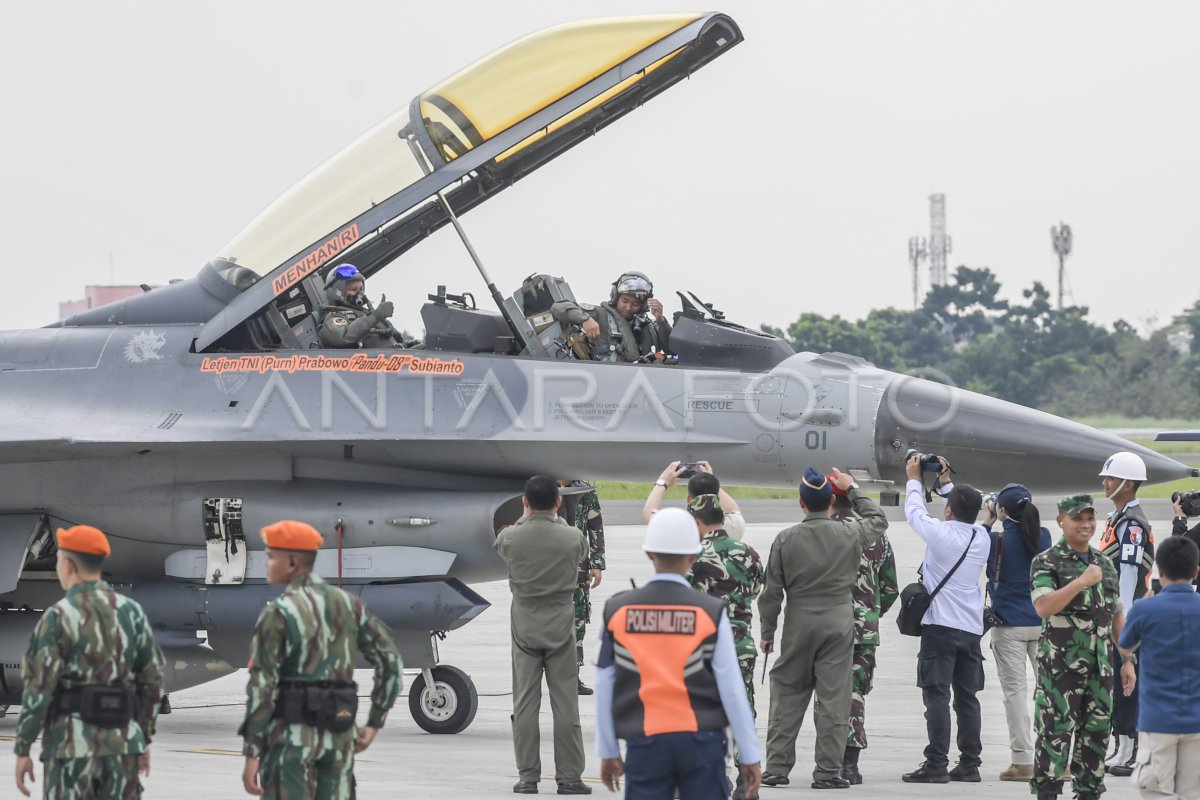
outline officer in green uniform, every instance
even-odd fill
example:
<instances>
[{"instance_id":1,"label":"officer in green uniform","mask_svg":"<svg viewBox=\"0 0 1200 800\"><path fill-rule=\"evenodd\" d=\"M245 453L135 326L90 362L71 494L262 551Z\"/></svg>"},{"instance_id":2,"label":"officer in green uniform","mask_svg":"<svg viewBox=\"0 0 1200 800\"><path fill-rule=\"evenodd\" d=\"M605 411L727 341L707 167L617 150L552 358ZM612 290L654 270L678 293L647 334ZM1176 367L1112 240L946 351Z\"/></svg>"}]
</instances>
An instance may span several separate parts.
<instances>
[{"instance_id":1,"label":"officer in green uniform","mask_svg":"<svg viewBox=\"0 0 1200 800\"><path fill-rule=\"evenodd\" d=\"M577 666L581 669L584 665L584 640L587 626L591 616L590 590L600 585L606 565L603 517L594 484L581 480L561 480L560 486L578 488L589 488L587 492L580 496L574 510L574 523L587 539L588 553L580 564L573 600L574 606L574 622ZM577 690L579 695L593 695L593 690L584 684L580 675Z\"/></svg>"},{"instance_id":2,"label":"officer in green uniform","mask_svg":"<svg viewBox=\"0 0 1200 800\"><path fill-rule=\"evenodd\" d=\"M1104 791L1104 760L1110 733L1114 686L1113 649L1124 623L1117 573L1112 561L1088 544L1097 527L1093 502L1090 495L1074 495L1059 501L1057 520L1064 534L1057 544L1034 557L1031 568L1031 596L1036 612L1044 621L1038 648L1038 674L1035 695L1035 727L1037 735L1031 791L1040 800L1050 800L1059 796L1066 771L1074 769L1074 788L1079 800L1096 800ZM1136 682L1132 654L1122 668L1122 686L1128 694ZM1075 739L1075 754L1072 759L1072 735Z\"/></svg>"},{"instance_id":3,"label":"officer in green uniform","mask_svg":"<svg viewBox=\"0 0 1200 800\"><path fill-rule=\"evenodd\" d=\"M67 595L46 610L34 630L22 667L23 694L15 739L17 788L28 797L25 779L35 780L30 752L34 740L42 733L41 759L44 763L44 797L59 800L87 797L91 800L127 800L142 797L138 773L149 774L149 745L153 736L162 690L164 661L144 612L138 603L116 592L100 577L104 559L110 555L110 545L102 532L88 525L57 530L57 577Z\"/></svg>"},{"instance_id":4,"label":"officer in green uniform","mask_svg":"<svg viewBox=\"0 0 1200 800\"><path fill-rule=\"evenodd\" d=\"M328 272L325 284L326 304L321 307L320 338L323 346L331 348L387 348L405 345L389 321L394 311L394 305L383 297L378 307L373 308L365 292L365 278L354 265L344 264Z\"/></svg>"},{"instance_id":5,"label":"officer in green uniform","mask_svg":"<svg viewBox=\"0 0 1200 800\"><path fill-rule=\"evenodd\" d=\"M846 749L843 761L842 776L852 785L862 784L862 776L858 766L861 751L867 747L865 724L865 697L871 691L876 663L876 650L880 643L879 622L899 597L899 590L894 553L885 532L879 540L864 550L859 562L858 575L853 589L854 635L850 720ZM833 484L834 497L830 516L837 521L850 521L856 517L848 495Z\"/></svg>"},{"instance_id":6,"label":"officer in green uniform","mask_svg":"<svg viewBox=\"0 0 1200 800\"><path fill-rule=\"evenodd\" d=\"M586 304L580 305L567 301L556 302L551 308L552 315L560 322L581 327L590 344L592 360L614 362L651 362L656 353L664 353L669 349L670 323L666 320L661 302L653 297L653 284L646 275L640 272L626 272L613 282L608 302L594 306Z\"/></svg>"},{"instance_id":7,"label":"officer in green uniform","mask_svg":"<svg viewBox=\"0 0 1200 800\"><path fill-rule=\"evenodd\" d=\"M575 656L573 597L579 566L587 553L587 540L579 529L566 523L556 515L561 502L556 480L539 474L526 481L523 503L526 513L518 522L501 530L493 546L507 565L512 596L511 615L514 749L519 775L514 793L536 794L541 774L539 717L543 672L549 689L553 717L555 772L558 794L591 794L591 790L581 779L585 763L578 705L578 668Z\"/></svg>"},{"instance_id":8,"label":"officer in green uniform","mask_svg":"<svg viewBox=\"0 0 1200 800\"><path fill-rule=\"evenodd\" d=\"M344 800L353 796L353 758L373 742L400 690L402 664L388 628L357 598L327 583L312 570L323 539L315 529L304 523L285 519L260 531L266 545L266 577L269 584L286 587L282 595L268 604L259 615L251 645L246 712L239 734L244 737L244 787L249 794L285 800ZM358 697L353 674L359 654L375 669L367 725L356 730Z\"/></svg>"},{"instance_id":9,"label":"officer in green uniform","mask_svg":"<svg viewBox=\"0 0 1200 800\"><path fill-rule=\"evenodd\" d=\"M811 698L816 694L816 758L812 787L819 789L847 788L850 784L840 776L849 725L854 620L852 594L862 552L880 538L889 523L880 508L860 492L850 476L834 470L834 483L847 492L860 518L849 522L835 522L828 514L833 485L823 474L809 467L803 475L799 499L806 514L805 521L780 533L773 542L767 565L766 586L758 601L763 653L772 653L779 615L786 595L787 609L779 659L771 672L771 699L768 724L766 768L761 779L765 786L788 785L788 774L795 762L795 741Z\"/></svg>"}]
</instances>

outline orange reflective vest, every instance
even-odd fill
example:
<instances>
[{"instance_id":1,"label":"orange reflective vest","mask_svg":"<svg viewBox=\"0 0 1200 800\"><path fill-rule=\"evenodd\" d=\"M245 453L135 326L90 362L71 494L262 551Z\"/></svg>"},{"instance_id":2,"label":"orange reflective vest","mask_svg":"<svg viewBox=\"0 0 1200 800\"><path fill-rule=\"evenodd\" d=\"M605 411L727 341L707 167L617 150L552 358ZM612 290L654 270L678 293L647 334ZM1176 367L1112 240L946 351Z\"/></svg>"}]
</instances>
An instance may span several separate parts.
<instances>
[{"instance_id":1,"label":"orange reflective vest","mask_svg":"<svg viewBox=\"0 0 1200 800\"><path fill-rule=\"evenodd\" d=\"M1139 580L1135 588L1134 600L1142 598L1149 589L1154 562L1155 544L1150 525L1140 504L1131 507L1127 505L1122 509L1111 514L1098 546L1102 553L1111 559L1118 570L1136 565L1139 571Z\"/></svg>"},{"instance_id":2,"label":"orange reflective vest","mask_svg":"<svg viewBox=\"0 0 1200 800\"><path fill-rule=\"evenodd\" d=\"M616 666L613 701L614 726L617 737L627 739L666 733L723 730L728 723L711 666L719 622L726 602L672 581L652 581L643 587L616 595L607 602L604 615L605 633L598 666Z\"/></svg>"}]
</instances>

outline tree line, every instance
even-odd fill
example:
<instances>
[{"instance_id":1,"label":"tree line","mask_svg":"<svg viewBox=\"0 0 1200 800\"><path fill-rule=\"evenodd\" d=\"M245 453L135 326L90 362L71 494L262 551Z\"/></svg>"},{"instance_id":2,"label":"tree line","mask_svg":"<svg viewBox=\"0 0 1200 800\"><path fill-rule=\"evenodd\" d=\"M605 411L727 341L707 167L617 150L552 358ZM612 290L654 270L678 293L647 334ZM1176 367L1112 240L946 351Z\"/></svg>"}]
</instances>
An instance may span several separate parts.
<instances>
[{"instance_id":1,"label":"tree line","mask_svg":"<svg viewBox=\"0 0 1200 800\"><path fill-rule=\"evenodd\" d=\"M919 310L873 309L861 321L806 312L784 330L765 325L763 329L788 341L798 351L838 351L864 357L880 368L901 372L922 367L936 368L962 388L1069 417L1108 414L1136 417L1200 417L1200 299L1169 322L1143 336L1124 319L1108 327L1092 322L1086 305L1056 309L1046 288L1039 281L1021 292L1023 301L1011 302L998 298L1001 283L990 269L959 266L950 284L931 288Z\"/></svg>"}]
</instances>

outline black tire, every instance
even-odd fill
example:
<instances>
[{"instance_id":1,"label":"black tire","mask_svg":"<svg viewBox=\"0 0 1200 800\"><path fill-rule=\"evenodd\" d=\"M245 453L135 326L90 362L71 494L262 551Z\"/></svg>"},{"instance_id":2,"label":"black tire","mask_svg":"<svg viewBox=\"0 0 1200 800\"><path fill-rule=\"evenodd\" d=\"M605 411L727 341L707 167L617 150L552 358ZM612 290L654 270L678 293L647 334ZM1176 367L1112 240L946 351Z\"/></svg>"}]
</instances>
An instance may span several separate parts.
<instances>
[{"instance_id":1,"label":"black tire","mask_svg":"<svg viewBox=\"0 0 1200 800\"><path fill-rule=\"evenodd\" d=\"M470 677L460 669L446 665L439 665L432 668L432 674L435 686L433 693L428 693L424 673L418 675L411 685L409 695L409 708L414 721L424 730L432 734L456 734L466 729L474 719L478 708L478 693Z\"/></svg>"}]
</instances>

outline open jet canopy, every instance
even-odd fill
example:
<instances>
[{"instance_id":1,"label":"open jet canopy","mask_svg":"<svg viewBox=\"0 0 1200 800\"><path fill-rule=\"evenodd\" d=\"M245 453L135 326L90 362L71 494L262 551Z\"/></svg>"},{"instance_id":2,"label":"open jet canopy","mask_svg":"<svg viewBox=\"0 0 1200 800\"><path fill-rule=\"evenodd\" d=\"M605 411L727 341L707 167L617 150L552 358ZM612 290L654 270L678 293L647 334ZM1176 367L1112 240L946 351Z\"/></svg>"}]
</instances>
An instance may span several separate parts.
<instances>
[{"instance_id":1,"label":"open jet canopy","mask_svg":"<svg viewBox=\"0 0 1200 800\"><path fill-rule=\"evenodd\" d=\"M268 207L207 264L204 272L215 272L241 292L202 327L194 344L197 351L212 349L222 337L304 281L353 254L354 264L368 276L451 220L437 196L440 192L455 215L465 212L677 82L742 40L741 32L729 16L714 13L624 17L568 23L524 37L496 51L414 98L406 109L397 112L323 164Z\"/></svg>"}]
</instances>

